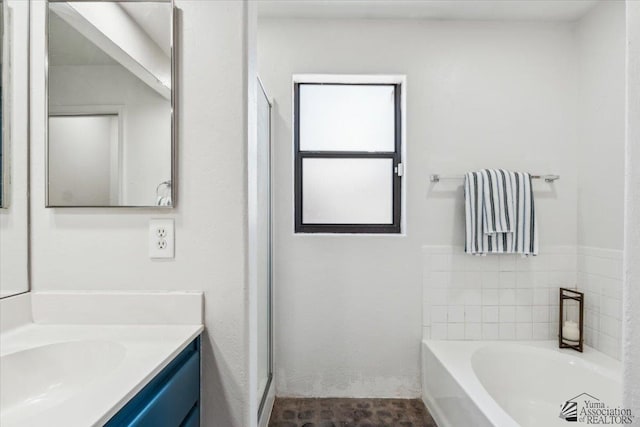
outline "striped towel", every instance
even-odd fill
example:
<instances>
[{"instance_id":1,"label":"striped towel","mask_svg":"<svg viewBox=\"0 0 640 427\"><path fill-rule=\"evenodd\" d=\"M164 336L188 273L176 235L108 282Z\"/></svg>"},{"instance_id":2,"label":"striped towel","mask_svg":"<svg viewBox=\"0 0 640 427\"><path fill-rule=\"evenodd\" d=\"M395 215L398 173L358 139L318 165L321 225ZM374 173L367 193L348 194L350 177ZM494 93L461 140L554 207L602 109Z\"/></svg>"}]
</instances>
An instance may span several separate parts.
<instances>
[{"instance_id":1,"label":"striped towel","mask_svg":"<svg viewBox=\"0 0 640 427\"><path fill-rule=\"evenodd\" d=\"M516 253L526 255L538 255L538 243L534 201L530 175L526 173L486 169L480 171L467 173L465 177L465 196L466 230L465 252L472 254L503 253Z\"/></svg>"},{"instance_id":2,"label":"striped towel","mask_svg":"<svg viewBox=\"0 0 640 427\"><path fill-rule=\"evenodd\" d=\"M479 171L482 176L482 188L484 200L483 219L483 223L484 233L502 233L513 232L515 228L512 218L514 205L513 200L513 188L512 183L516 181L515 173L499 169L487 169Z\"/></svg>"}]
</instances>

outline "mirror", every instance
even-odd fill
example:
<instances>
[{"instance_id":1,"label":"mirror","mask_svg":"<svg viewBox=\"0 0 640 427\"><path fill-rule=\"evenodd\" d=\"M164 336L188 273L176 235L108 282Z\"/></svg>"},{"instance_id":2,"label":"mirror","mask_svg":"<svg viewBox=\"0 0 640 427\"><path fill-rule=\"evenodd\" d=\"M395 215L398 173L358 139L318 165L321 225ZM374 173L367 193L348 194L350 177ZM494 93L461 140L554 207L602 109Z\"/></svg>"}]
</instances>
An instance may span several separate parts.
<instances>
[{"instance_id":1,"label":"mirror","mask_svg":"<svg viewBox=\"0 0 640 427\"><path fill-rule=\"evenodd\" d=\"M50 1L48 12L48 78L47 207L171 207L175 205L174 154L173 21L173 9L171 1Z\"/></svg>"},{"instance_id":2,"label":"mirror","mask_svg":"<svg viewBox=\"0 0 640 427\"><path fill-rule=\"evenodd\" d=\"M1 199L0 220L0 298L29 291L28 259L29 250L28 193L28 115L29 83L28 78L29 36L29 3L22 0L1 0L0 5L0 62L1 77L0 94L0 119L1 123L0 142L0 194Z\"/></svg>"}]
</instances>

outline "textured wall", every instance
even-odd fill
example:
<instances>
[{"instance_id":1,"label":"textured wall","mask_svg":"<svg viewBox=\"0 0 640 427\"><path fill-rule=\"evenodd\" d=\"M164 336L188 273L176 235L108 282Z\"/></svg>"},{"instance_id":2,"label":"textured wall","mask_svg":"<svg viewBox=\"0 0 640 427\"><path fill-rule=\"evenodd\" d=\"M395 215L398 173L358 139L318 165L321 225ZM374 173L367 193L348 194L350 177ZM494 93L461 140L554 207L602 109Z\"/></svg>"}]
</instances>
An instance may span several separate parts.
<instances>
[{"instance_id":1,"label":"textured wall","mask_svg":"<svg viewBox=\"0 0 640 427\"><path fill-rule=\"evenodd\" d=\"M274 97L275 263L276 386L279 394L309 396L418 396L420 391L420 355L423 265L421 251L423 244L457 246L464 244L462 180L429 184L429 173L458 175L471 168L504 167L542 173L558 173L563 177L553 185L536 181L541 245L576 246L575 90L575 51L572 24L363 20L262 20L258 24L258 69L268 91ZM294 73L403 74L407 76L406 186L406 236L315 236L293 234L291 96Z\"/></svg>"},{"instance_id":2,"label":"textured wall","mask_svg":"<svg viewBox=\"0 0 640 427\"><path fill-rule=\"evenodd\" d=\"M602 1L576 24L576 40L578 88L578 137L577 150L578 170L578 245L607 249L621 250L623 245L624 156L625 66L625 16L624 1Z\"/></svg>"},{"instance_id":3,"label":"textured wall","mask_svg":"<svg viewBox=\"0 0 640 427\"><path fill-rule=\"evenodd\" d=\"M179 33L178 204L176 209L165 211L138 209L44 209L44 139L45 131L44 102L44 37L45 1L39 0L32 3L32 117L31 201L32 219L32 289L37 290L197 290L205 293L205 333L203 341L203 418L205 426L246 427L255 419L255 413L249 418L247 247L247 36L247 3L242 1L176 0L180 24ZM175 260L153 261L148 258L148 221L152 218L175 218Z\"/></svg>"},{"instance_id":4,"label":"textured wall","mask_svg":"<svg viewBox=\"0 0 640 427\"><path fill-rule=\"evenodd\" d=\"M621 1L601 1L576 23L575 35L577 56L578 94L578 136L577 151L578 173L578 205L577 216L578 238L578 289L585 292L585 343L617 359L621 359L622 277L622 250L624 237L624 180L625 98L625 4Z\"/></svg>"},{"instance_id":5,"label":"textured wall","mask_svg":"<svg viewBox=\"0 0 640 427\"><path fill-rule=\"evenodd\" d=\"M28 176L27 172L29 131L27 114L28 108L27 98L28 88L27 72L28 64L28 32L24 23L28 21L29 11L28 3L17 0L12 0L6 3L12 12L15 25L11 34L14 47L11 51L4 50L5 57L11 53L11 81L4 81L3 98L6 107L2 114L3 127L2 156L0 160L4 162L2 168L5 209L0 209L0 297L27 291L29 286L28 267L29 250L28 245ZM5 77L8 66L5 58ZM4 20L9 17L5 13Z\"/></svg>"},{"instance_id":6,"label":"textured wall","mask_svg":"<svg viewBox=\"0 0 640 427\"><path fill-rule=\"evenodd\" d=\"M625 213L624 274L623 299L624 303L623 338L624 384L624 405L635 413L635 425L640 427L640 259L640 2L626 1L627 35L627 112Z\"/></svg>"}]
</instances>

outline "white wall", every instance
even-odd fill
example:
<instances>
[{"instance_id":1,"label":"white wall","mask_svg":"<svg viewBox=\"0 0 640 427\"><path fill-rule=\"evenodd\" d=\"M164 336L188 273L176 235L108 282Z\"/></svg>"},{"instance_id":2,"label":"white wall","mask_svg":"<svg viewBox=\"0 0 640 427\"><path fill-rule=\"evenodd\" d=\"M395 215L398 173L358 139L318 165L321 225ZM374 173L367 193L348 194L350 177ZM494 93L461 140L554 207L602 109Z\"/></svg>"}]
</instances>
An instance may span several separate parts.
<instances>
[{"instance_id":1,"label":"white wall","mask_svg":"<svg viewBox=\"0 0 640 427\"><path fill-rule=\"evenodd\" d=\"M640 291L640 3L633 1L626 1L627 48L626 53L627 105L626 122L625 204L624 281L623 292L624 308L623 331L624 391L624 408L630 408L635 416L634 426L640 426L640 360L638 356L640 352Z\"/></svg>"},{"instance_id":2,"label":"white wall","mask_svg":"<svg viewBox=\"0 0 640 427\"><path fill-rule=\"evenodd\" d=\"M542 250L551 245L576 245L577 167L575 160L575 56L571 26L560 24L530 24L526 23L320 20L264 20L259 21L258 41L259 73L275 100L274 122L275 188L275 269L276 383L278 395L325 396L418 396L420 391L419 361L423 264L421 249L423 244L453 246L464 244L462 181L429 185L429 173L461 174L470 169L498 167L562 175L555 184L535 183ZM295 73L407 74L407 173L403 183L406 187L406 236L317 236L293 235L291 104L291 76Z\"/></svg>"},{"instance_id":3,"label":"white wall","mask_svg":"<svg viewBox=\"0 0 640 427\"><path fill-rule=\"evenodd\" d=\"M9 61L5 60L3 64L4 71L3 92L3 147L2 159L3 163L2 173L4 197L6 209L0 209L0 297L27 291L29 286L28 241L28 148L29 138L28 131L28 72L28 33L26 24L29 14L28 3L15 0L10 0L7 4L9 13L4 15L5 23L5 37L11 37L13 46L4 52L5 57L10 57Z\"/></svg>"},{"instance_id":4,"label":"white wall","mask_svg":"<svg viewBox=\"0 0 640 427\"><path fill-rule=\"evenodd\" d=\"M183 0L175 1L180 12L179 136L178 208L170 211L119 209L44 209L44 35L45 1L33 1L32 28L32 175L32 286L35 291L75 289L130 290L202 290L205 295L205 334L203 338L203 426L250 427L256 414L249 414L247 294L247 169L247 78L248 70L246 29L248 24L247 2ZM176 260L161 262L148 259L147 236L149 218L174 217L176 229Z\"/></svg>"},{"instance_id":5,"label":"white wall","mask_svg":"<svg viewBox=\"0 0 640 427\"><path fill-rule=\"evenodd\" d=\"M577 54L578 98L578 136L577 153L578 175L578 205L577 216L578 238L578 288L585 293L585 340L586 344L620 360L621 354L622 256L624 226L623 216L624 192L625 85L625 4L621 1L602 1L576 24L575 37Z\"/></svg>"},{"instance_id":6,"label":"white wall","mask_svg":"<svg viewBox=\"0 0 640 427\"><path fill-rule=\"evenodd\" d=\"M579 123L578 132L578 243L582 246L621 250L623 243L624 144L625 80L624 74L625 60L625 4L620 1L602 1L577 23L576 30L576 45L578 56L579 95L578 100Z\"/></svg>"},{"instance_id":7,"label":"white wall","mask_svg":"<svg viewBox=\"0 0 640 427\"><path fill-rule=\"evenodd\" d=\"M76 117L50 117L48 130L49 144L48 164L49 188L49 201L51 205L58 206L68 204L106 206L111 204L112 185L118 185L118 178L112 176L113 168L112 163L118 161L117 157L111 155L118 143L118 116L78 116Z\"/></svg>"},{"instance_id":8,"label":"white wall","mask_svg":"<svg viewBox=\"0 0 640 427\"><path fill-rule=\"evenodd\" d=\"M162 182L171 179L171 102L164 98L120 65L72 66L51 66L49 74L50 113L80 113L85 112L108 113L118 113L122 114L121 151L121 204L135 206L156 205L156 188Z\"/></svg>"}]
</instances>

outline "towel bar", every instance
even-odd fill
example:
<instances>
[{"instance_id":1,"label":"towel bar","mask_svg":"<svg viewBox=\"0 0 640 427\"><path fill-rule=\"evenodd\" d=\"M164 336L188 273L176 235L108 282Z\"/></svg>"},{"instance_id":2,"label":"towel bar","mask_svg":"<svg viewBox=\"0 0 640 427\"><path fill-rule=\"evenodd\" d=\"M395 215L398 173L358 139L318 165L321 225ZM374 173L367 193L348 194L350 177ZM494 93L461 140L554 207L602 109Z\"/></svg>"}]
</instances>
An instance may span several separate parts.
<instances>
[{"instance_id":1,"label":"towel bar","mask_svg":"<svg viewBox=\"0 0 640 427\"><path fill-rule=\"evenodd\" d=\"M438 174L433 174L429 176L432 183L437 183L441 180L458 179L464 179L464 176L460 175L454 176L442 176ZM548 174L550 175L531 175L531 179L544 179L546 182L551 183L561 178L559 175Z\"/></svg>"}]
</instances>

